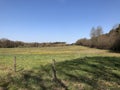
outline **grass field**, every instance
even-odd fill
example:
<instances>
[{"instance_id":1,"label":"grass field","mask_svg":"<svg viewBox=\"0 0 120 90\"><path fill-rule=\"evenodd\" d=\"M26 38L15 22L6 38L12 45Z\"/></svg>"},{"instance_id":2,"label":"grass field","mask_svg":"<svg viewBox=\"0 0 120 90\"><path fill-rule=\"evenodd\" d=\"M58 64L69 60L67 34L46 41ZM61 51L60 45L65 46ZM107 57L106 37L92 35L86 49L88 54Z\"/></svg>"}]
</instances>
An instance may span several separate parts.
<instances>
[{"instance_id":1,"label":"grass field","mask_svg":"<svg viewBox=\"0 0 120 90\"><path fill-rule=\"evenodd\" d=\"M66 90L116 90L120 90L120 54L118 53L114 53L107 50L102 50L90 48L79 46L65 46L63 47L53 47L33 48L0 48L0 90ZM57 76L59 80L55 82L53 81L52 80L52 72L51 67L52 59L56 59L56 64ZM17 64L17 72L14 72L13 68L14 60L14 56L16 56Z\"/></svg>"}]
</instances>

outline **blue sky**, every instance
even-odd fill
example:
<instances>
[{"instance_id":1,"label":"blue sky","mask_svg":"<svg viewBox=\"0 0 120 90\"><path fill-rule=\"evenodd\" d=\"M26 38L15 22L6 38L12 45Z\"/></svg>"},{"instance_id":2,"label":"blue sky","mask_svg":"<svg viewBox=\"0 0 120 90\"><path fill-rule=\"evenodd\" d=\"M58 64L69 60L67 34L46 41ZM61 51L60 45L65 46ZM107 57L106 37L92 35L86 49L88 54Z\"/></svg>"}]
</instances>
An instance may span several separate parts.
<instances>
[{"instance_id":1,"label":"blue sky","mask_svg":"<svg viewBox=\"0 0 120 90\"><path fill-rule=\"evenodd\" d=\"M90 31L92 27L102 26L104 33L107 33L115 24L119 24L120 22L120 10L119 12L120 6L120 0L0 0L0 38L7 38L13 40L23 41L28 42L47 42L64 41L68 43L72 43L81 38L87 37L88 39L90 36Z\"/></svg>"}]
</instances>

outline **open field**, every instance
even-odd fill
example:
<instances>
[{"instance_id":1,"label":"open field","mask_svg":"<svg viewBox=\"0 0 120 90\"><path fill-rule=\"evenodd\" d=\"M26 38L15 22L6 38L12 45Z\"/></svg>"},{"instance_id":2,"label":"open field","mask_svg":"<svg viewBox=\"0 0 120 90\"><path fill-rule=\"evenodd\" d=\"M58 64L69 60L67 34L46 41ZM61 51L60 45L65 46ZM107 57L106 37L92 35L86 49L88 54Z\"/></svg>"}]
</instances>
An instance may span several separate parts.
<instances>
[{"instance_id":1,"label":"open field","mask_svg":"<svg viewBox=\"0 0 120 90\"><path fill-rule=\"evenodd\" d=\"M5 89L12 90L62 90L66 89L71 90L119 90L120 88L120 54L107 51L108 50L102 50L90 48L79 46L65 46L63 47L53 47L33 48L0 48L0 90L7 90ZM56 64L57 76L59 80L58 82L53 82L52 79L52 72L51 67L52 59L56 59ZM13 72L14 56L16 56L17 64L17 72Z\"/></svg>"}]
</instances>

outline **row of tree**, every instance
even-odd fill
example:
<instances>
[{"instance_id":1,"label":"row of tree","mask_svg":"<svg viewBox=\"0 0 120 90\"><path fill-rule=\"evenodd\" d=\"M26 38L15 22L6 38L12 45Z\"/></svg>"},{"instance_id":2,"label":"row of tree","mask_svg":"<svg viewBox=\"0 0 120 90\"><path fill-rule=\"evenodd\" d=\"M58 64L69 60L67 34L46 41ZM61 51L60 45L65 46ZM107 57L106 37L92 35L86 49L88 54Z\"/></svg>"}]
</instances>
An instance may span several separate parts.
<instances>
[{"instance_id":1,"label":"row of tree","mask_svg":"<svg viewBox=\"0 0 120 90\"><path fill-rule=\"evenodd\" d=\"M0 48L8 48L21 47L44 47L57 46L66 46L67 45L66 42L56 42L42 43L36 43L38 42L31 43L27 43L19 41L13 41L6 39L2 38L4 39L0 39Z\"/></svg>"},{"instance_id":2,"label":"row of tree","mask_svg":"<svg viewBox=\"0 0 120 90\"><path fill-rule=\"evenodd\" d=\"M97 27L96 29L94 28L91 29L91 34L90 32L91 38L92 39L87 39L85 38L77 40L75 44L77 45L81 45L91 47L102 49L108 49L116 51L120 51L120 24L118 25L116 26L118 27L114 27L109 33L105 34L104 35L101 27Z\"/></svg>"}]
</instances>

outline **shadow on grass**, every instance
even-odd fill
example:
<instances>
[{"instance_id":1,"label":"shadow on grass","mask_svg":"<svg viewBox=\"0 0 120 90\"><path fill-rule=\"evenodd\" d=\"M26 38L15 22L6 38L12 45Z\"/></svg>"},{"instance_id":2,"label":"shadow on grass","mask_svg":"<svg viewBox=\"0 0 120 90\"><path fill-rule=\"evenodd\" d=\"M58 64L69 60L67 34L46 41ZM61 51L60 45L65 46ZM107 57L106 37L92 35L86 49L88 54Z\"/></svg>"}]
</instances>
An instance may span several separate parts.
<instances>
[{"instance_id":1,"label":"shadow on grass","mask_svg":"<svg viewBox=\"0 0 120 90\"><path fill-rule=\"evenodd\" d=\"M52 80L52 76L51 65L49 64L47 65L34 68L32 71L26 71L16 72L18 73L14 76L12 76L7 80L9 80L9 84L7 86L8 89L15 90L19 89L19 88L27 90L65 90L66 87L66 89L75 90L97 90L119 90L120 88L120 58L118 57L86 57L84 58L79 58L72 60L68 60L61 62L57 62L56 65L57 74L58 78L58 82L53 82ZM80 84L85 86L79 86ZM2 86L1 84L0 86ZM79 89L76 89L77 88Z\"/></svg>"},{"instance_id":2,"label":"shadow on grass","mask_svg":"<svg viewBox=\"0 0 120 90\"><path fill-rule=\"evenodd\" d=\"M71 82L75 82L84 83L90 86L94 89L99 88L101 88L101 83L100 85L99 80L103 80L110 83L112 82L116 83L116 86L120 86L120 58L112 57L87 57L83 59L80 58L68 61L62 62L57 64L58 71L65 75ZM109 88L109 85L107 86L107 85L103 87ZM115 85L110 85L113 86Z\"/></svg>"},{"instance_id":3,"label":"shadow on grass","mask_svg":"<svg viewBox=\"0 0 120 90\"><path fill-rule=\"evenodd\" d=\"M110 53L120 53L120 51L118 50L109 50Z\"/></svg>"},{"instance_id":4,"label":"shadow on grass","mask_svg":"<svg viewBox=\"0 0 120 90\"><path fill-rule=\"evenodd\" d=\"M73 83L73 85L77 83L84 84L87 86L88 86L92 89L101 89L99 90L104 89L112 89L112 88L114 89L119 88L120 90L120 58L116 57L87 57L82 59L80 58L72 60L68 60L63 62L58 62L56 65L57 74L60 78L64 80L69 80L67 81ZM45 69L46 67L46 73L51 73L50 71L50 67L48 64L47 66L43 68Z\"/></svg>"}]
</instances>

